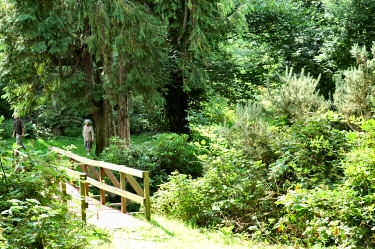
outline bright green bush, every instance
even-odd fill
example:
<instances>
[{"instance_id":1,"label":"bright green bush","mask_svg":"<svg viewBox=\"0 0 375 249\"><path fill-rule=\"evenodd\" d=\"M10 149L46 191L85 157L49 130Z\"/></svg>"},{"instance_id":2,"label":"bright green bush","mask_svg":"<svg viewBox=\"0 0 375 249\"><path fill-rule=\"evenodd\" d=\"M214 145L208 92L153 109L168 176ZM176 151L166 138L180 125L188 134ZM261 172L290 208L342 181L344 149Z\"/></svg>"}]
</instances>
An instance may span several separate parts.
<instances>
[{"instance_id":1,"label":"bright green bush","mask_svg":"<svg viewBox=\"0 0 375 249\"><path fill-rule=\"evenodd\" d=\"M274 228L280 237L285 241L290 241L310 247L317 245L325 248L331 246L337 246L340 248L372 248L372 233L371 229L375 224L375 217L370 204L375 200L374 197L364 199L356 195L355 192L344 187L340 187L336 189L320 188L310 190L302 189L291 191L286 195L281 197L277 203L283 205L285 213L284 217L280 219L278 223Z\"/></svg>"},{"instance_id":2,"label":"bright green bush","mask_svg":"<svg viewBox=\"0 0 375 249\"><path fill-rule=\"evenodd\" d=\"M277 226L280 237L286 240L295 240L307 246L319 244L325 247L330 246L336 246L342 248L373 248L375 245L373 240L375 223L375 210L374 206L375 198L375 189L374 185L375 177L375 146L374 142L375 134L375 120L369 120L362 123L361 127L363 132L350 132L346 136L348 147L353 147L338 161L334 162L331 167L341 167L344 178L329 187L324 187L322 183L327 181L321 180L315 184L316 188L310 189L297 189L293 191L289 191L286 195L279 198L278 204L283 205L285 214L279 221ZM338 137L334 141L340 141Z\"/></svg>"},{"instance_id":3,"label":"bright green bush","mask_svg":"<svg viewBox=\"0 0 375 249\"><path fill-rule=\"evenodd\" d=\"M256 237L274 237L281 238L275 229L276 224L285 211L281 202L275 204L276 200L282 197L289 189L302 186L313 189L322 184L327 184L333 187L341 183L344 178L344 170L341 164L352 145L346 136L348 132L339 129L343 121L340 116L333 113L329 113L325 115L316 115L304 121L300 121L290 126L272 126L273 136L269 138L256 135L259 131L252 129L252 122L258 122L262 117L251 113L258 113L255 107L249 104L248 109L250 114L241 116L240 121L237 125L242 124L246 129L239 131L238 127L235 134L223 141L219 135L202 134L210 139L208 147L204 151L208 154L199 156L205 165L205 174L197 179L192 179L183 175L176 174L170 177L169 182L162 185L155 196L154 207L156 211L190 221L202 226L233 226L235 231L253 232ZM264 141L275 157L259 161L253 161L260 157L248 149L252 147L259 152L264 149L257 147L258 141ZM285 241L296 237L289 231L283 234ZM251 145L245 141L250 138L257 142ZM249 130L253 135L245 136ZM266 128L270 129L271 125L265 124ZM314 240L307 243L315 244ZM265 116L261 122L266 122ZM317 243L323 243L320 239Z\"/></svg>"},{"instance_id":4,"label":"bright green bush","mask_svg":"<svg viewBox=\"0 0 375 249\"><path fill-rule=\"evenodd\" d=\"M205 125L222 124L233 118L234 113L227 99L218 95L212 94L214 93L209 93L210 96L208 96L206 101L201 101L199 110L194 108L189 109L189 117L188 117L190 125Z\"/></svg>"},{"instance_id":5,"label":"bright green bush","mask_svg":"<svg viewBox=\"0 0 375 249\"><path fill-rule=\"evenodd\" d=\"M274 152L272 150L272 144L276 138L276 130L271 126L267 120L267 114L263 107L258 102L249 102L244 105L238 105L233 120L233 124L223 127L223 132L226 136L228 144L233 147L242 152L254 161L261 160L266 163L272 162L275 158Z\"/></svg>"},{"instance_id":6,"label":"bright green bush","mask_svg":"<svg viewBox=\"0 0 375 249\"><path fill-rule=\"evenodd\" d=\"M150 182L151 190L155 191L159 185L167 180L169 174L176 171L196 177L202 175L202 165L197 156L197 148L192 144L188 142L188 136L169 133L156 135L151 142L147 142L141 145L132 145L127 149L123 141L117 139L113 139L110 146L104 150L104 152L100 155L102 160L143 170L148 170L150 173Z\"/></svg>"},{"instance_id":7,"label":"bright green bush","mask_svg":"<svg viewBox=\"0 0 375 249\"><path fill-rule=\"evenodd\" d=\"M180 174L175 174L170 177L170 181L162 185L156 194L153 203L155 211L183 219L194 223L201 226L231 226L237 231L245 232L250 230L260 232L267 231L269 224L267 224L269 218L275 217L275 206L276 196L272 189L272 182L267 181L267 167L260 162L254 162L248 161L233 151L224 154L220 157L212 158L204 176L197 179L192 179Z\"/></svg>"},{"instance_id":8,"label":"bright green bush","mask_svg":"<svg viewBox=\"0 0 375 249\"><path fill-rule=\"evenodd\" d=\"M345 160L343 160L342 165L345 172L346 180L346 184L352 189L362 196L366 196L375 193L375 146L374 142L375 136L375 120L371 119L362 123L361 127L365 132L363 133L353 132L349 134L350 141L354 145L354 149L349 153L346 156Z\"/></svg>"}]
</instances>

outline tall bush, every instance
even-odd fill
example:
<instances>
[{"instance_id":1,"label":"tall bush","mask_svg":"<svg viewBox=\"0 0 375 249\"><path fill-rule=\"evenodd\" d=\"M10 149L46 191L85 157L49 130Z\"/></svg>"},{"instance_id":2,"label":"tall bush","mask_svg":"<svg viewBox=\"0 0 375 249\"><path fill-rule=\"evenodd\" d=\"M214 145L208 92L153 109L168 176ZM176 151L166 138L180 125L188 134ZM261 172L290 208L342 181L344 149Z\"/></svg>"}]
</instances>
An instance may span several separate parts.
<instances>
[{"instance_id":1,"label":"tall bush","mask_svg":"<svg viewBox=\"0 0 375 249\"><path fill-rule=\"evenodd\" d=\"M333 96L334 98L334 104L338 111L348 116L352 115L359 116L371 117L373 109L375 106L375 63L375 41L372 46L370 55L367 51L365 47L360 48L357 44L352 47L351 54L355 59L358 66L355 68L351 68L343 72L343 77L338 77L336 85L336 90Z\"/></svg>"},{"instance_id":2,"label":"tall bush","mask_svg":"<svg viewBox=\"0 0 375 249\"><path fill-rule=\"evenodd\" d=\"M272 107L277 114L283 116L288 120L293 122L293 120L302 120L310 114L310 113L323 112L329 109L330 103L325 100L323 96L319 95L317 88L320 78L315 79L308 74L306 75L303 68L299 75L293 73L293 68L288 69L287 67L285 74L280 76L280 79L282 83L278 89L269 91L268 98L272 105Z\"/></svg>"},{"instance_id":3,"label":"tall bush","mask_svg":"<svg viewBox=\"0 0 375 249\"><path fill-rule=\"evenodd\" d=\"M261 160L268 163L274 159L274 155L272 151L271 145L275 135L275 132L269 124L267 120L266 113L263 107L258 102L249 102L246 104L237 106L232 127L228 125L222 129L226 135L227 139L229 145L233 146L239 150L242 151L254 160Z\"/></svg>"},{"instance_id":4,"label":"tall bush","mask_svg":"<svg viewBox=\"0 0 375 249\"><path fill-rule=\"evenodd\" d=\"M274 217L275 213L275 209L276 193L273 192L269 181L267 181L267 167L260 162L252 162L240 157L235 156L231 153L220 157L211 159L209 168L203 177L196 179L192 179L180 174L175 174L169 178L169 182L162 184L159 190L154 197L153 206L156 212L180 218L194 223L200 226L225 226L234 228L235 231L264 231L268 229L268 219Z\"/></svg>"},{"instance_id":5,"label":"tall bush","mask_svg":"<svg viewBox=\"0 0 375 249\"><path fill-rule=\"evenodd\" d=\"M312 189L302 189L297 187L293 190L289 191L286 195L280 197L277 203L282 205L285 213L278 223L275 227L281 238L297 241L308 247L319 245L323 247L348 248L374 248L375 244L374 240L375 214L374 204L375 200L375 189L374 185L375 175L375 147L373 141L375 137L375 120L367 120L360 126L364 132L351 132L346 135L348 142L353 148L346 152L339 162L331 166L341 167L344 175L343 179L334 185L324 185L324 181L320 181L318 186Z\"/></svg>"},{"instance_id":6,"label":"tall bush","mask_svg":"<svg viewBox=\"0 0 375 249\"><path fill-rule=\"evenodd\" d=\"M274 152L277 156L277 160L270 165L270 177L275 180L280 192L285 193L291 187L297 184L306 188L313 188L320 184L332 185L338 183L344 176L342 167L340 166L340 162L345 156L345 154L351 147L346 136L347 132L336 128L342 121L341 117L332 113L314 116L304 121L300 121L289 127L284 127L279 139L275 140L273 144Z\"/></svg>"}]
</instances>

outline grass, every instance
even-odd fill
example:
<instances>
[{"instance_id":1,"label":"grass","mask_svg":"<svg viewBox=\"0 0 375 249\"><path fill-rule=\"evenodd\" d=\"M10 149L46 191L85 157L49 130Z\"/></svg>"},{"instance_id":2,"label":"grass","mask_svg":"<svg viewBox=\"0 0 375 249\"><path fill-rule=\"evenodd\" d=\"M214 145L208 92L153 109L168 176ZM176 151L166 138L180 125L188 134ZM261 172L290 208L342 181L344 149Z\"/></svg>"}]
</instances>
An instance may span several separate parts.
<instances>
[{"instance_id":1,"label":"grass","mask_svg":"<svg viewBox=\"0 0 375 249\"><path fill-rule=\"evenodd\" d=\"M78 155L92 159L97 159L94 153L95 151L95 143L94 143L91 155L88 156L84 146L83 139L81 138L76 138L60 136L61 137L45 138L39 138L35 139L25 138L23 140L24 145L26 146L28 150L32 150L41 154L45 154L48 150L48 146L54 146L62 149L69 150ZM131 144L141 144L151 140L152 138L152 134L146 133L145 134L135 135L131 136ZM4 139L7 146L12 148L15 144L15 138L7 138L9 139Z\"/></svg>"},{"instance_id":2,"label":"grass","mask_svg":"<svg viewBox=\"0 0 375 249\"><path fill-rule=\"evenodd\" d=\"M95 247L98 249L140 249L144 248L163 249L174 249L178 248L185 249L194 249L198 248L213 249L234 249L257 248L281 249L292 248L292 247L273 245L268 245L264 243L256 243L234 234L225 229L217 231L202 229L198 229L191 226L178 220L156 215L153 214L152 221L144 226L128 229L120 229L112 231L112 240L111 244L104 245Z\"/></svg>"},{"instance_id":3,"label":"grass","mask_svg":"<svg viewBox=\"0 0 375 249\"><path fill-rule=\"evenodd\" d=\"M82 156L86 156L88 154L87 153L84 147L83 141L84 140L80 138L60 137L56 137L52 138L46 138L30 139L24 138L23 141L24 145L26 146L28 150L32 150L42 154L46 153L48 150L48 146L53 146L58 147L64 149L68 149L68 148L74 153ZM5 142L9 147L13 147L15 143L15 139L13 138L11 139L6 139ZM95 149L95 144L93 150L94 151ZM93 158L93 156L90 157Z\"/></svg>"}]
</instances>

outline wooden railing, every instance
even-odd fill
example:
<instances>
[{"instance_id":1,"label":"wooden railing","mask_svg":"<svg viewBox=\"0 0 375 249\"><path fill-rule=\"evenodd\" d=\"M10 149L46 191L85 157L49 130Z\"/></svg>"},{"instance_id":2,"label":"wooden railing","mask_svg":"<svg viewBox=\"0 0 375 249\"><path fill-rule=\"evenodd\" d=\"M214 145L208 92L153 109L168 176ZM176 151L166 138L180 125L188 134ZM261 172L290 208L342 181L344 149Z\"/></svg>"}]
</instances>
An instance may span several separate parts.
<instances>
[{"instance_id":1,"label":"wooden railing","mask_svg":"<svg viewBox=\"0 0 375 249\"><path fill-rule=\"evenodd\" d=\"M82 219L86 221L86 209L87 205L85 200L89 193L89 184L100 189L100 201L103 206L106 202L105 192L109 192L121 196L121 212L126 213L126 208L127 198L142 205L144 205L145 213L147 220L150 220L150 202L149 179L149 172L135 169L120 165L88 159L77 155L71 152L63 150L62 149L50 146L48 149L55 152L59 155L69 157L72 162L76 162L82 170L83 172L76 171L71 169L64 168L69 176L79 179L81 196L81 211ZM134 190L136 194L126 191L126 180ZM136 177L143 178L143 189L135 178ZM105 183L105 174L114 186L112 186ZM112 171L116 171L120 173L120 182L117 178Z\"/></svg>"}]
</instances>

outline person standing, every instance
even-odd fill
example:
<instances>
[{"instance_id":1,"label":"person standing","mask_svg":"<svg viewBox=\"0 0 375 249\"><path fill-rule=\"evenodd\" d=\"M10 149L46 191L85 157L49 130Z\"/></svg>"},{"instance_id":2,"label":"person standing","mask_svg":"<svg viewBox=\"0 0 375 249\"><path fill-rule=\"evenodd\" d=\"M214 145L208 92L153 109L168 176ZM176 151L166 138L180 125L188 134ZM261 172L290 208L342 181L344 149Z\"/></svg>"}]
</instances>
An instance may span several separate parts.
<instances>
[{"instance_id":1,"label":"person standing","mask_svg":"<svg viewBox=\"0 0 375 249\"><path fill-rule=\"evenodd\" d=\"M91 155L90 154L92 148L92 144L94 140L94 131L92 126L91 125L91 121L88 119L87 118L84 122L85 125L84 125L83 129L82 134L84 141L84 145L87 151L87 155Z\"/></svg>"},{"instance_id":2,"label":"person standing","mask_svg":"<svg viewBox=\"0 0 375 249\"><path fill-rule=\"evenodd\" d=\"M18 115L14 115L15 119L14 124L14 128L12 136L13 138L16 137L16 144L21 147L25 150L26 150L26 148L23 143L22 141L24 136L25 132L24 126L22 121Z\"/></svg>"}]
</instances>

